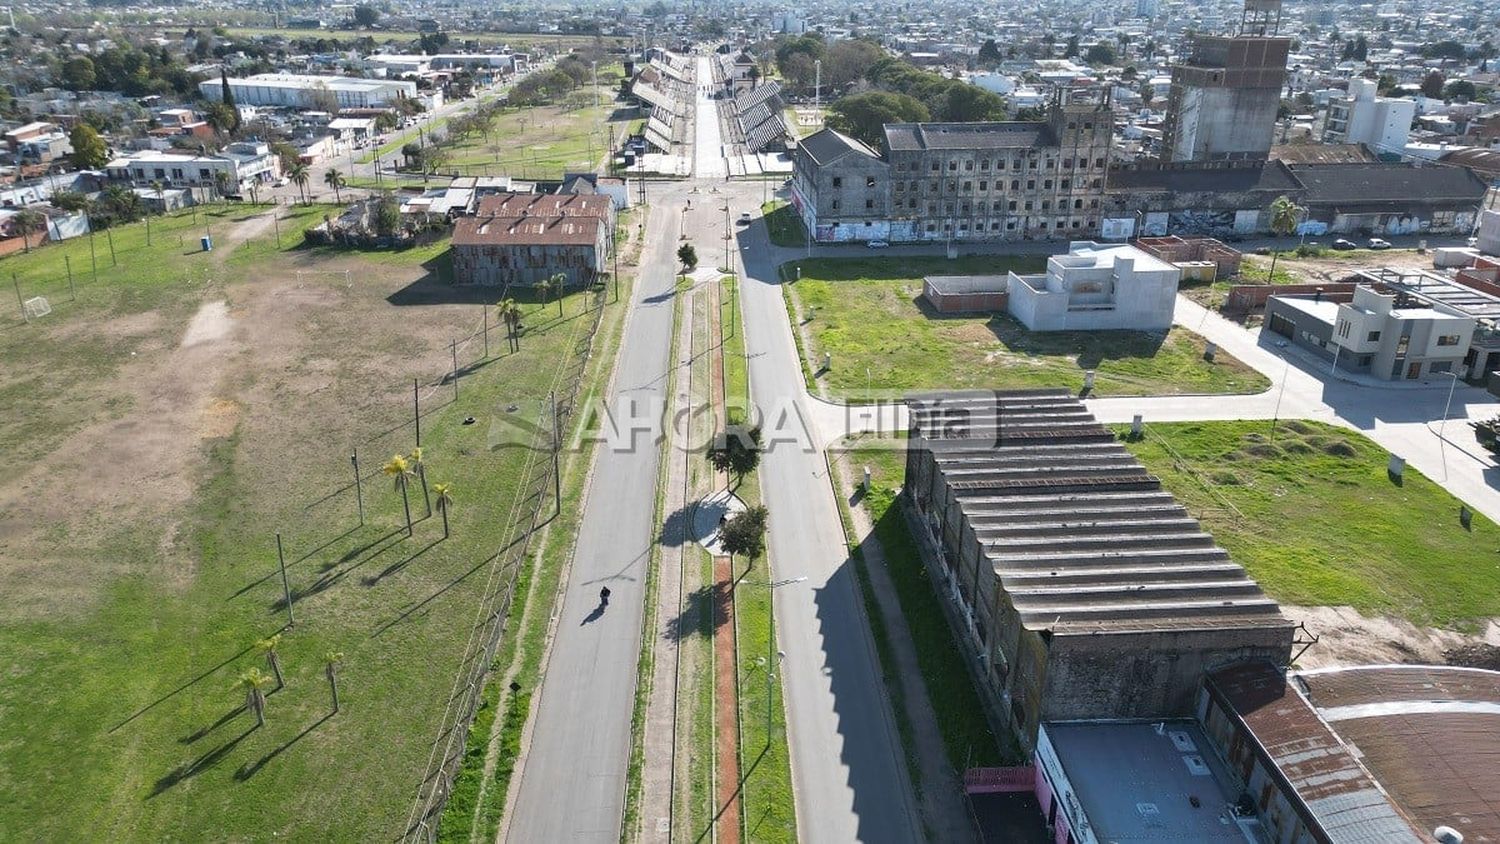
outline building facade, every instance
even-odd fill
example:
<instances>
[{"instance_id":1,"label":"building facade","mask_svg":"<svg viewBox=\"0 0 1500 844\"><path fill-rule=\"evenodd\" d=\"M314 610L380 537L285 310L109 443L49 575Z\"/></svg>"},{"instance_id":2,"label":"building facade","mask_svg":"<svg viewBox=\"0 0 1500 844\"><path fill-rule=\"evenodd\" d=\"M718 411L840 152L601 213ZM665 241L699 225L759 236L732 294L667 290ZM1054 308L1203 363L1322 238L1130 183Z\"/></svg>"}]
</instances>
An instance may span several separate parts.
<instances>
[{"instance_id":1,"label":"building facade","mask_svg":"<svg viewBox=\"0 0 1500 844\"><path fill-rule=\"evenodd\" d=\"M1189 717L1204 671L1245 659L1288 662L1293 628L1273 602L1074 396L1062 391L933 394L912 400L903 501L928 567L936 573L956 634L992 719L1031 748L1042 722L1057 720Z\"/></svg>"},{"instance_id":2,"label":"building facade","mask_svg":"<svg viewBox=\"0 0 1500 844\"><path fill-rule=\"evenodd\" d=\"M1022 122L887 124L880 153L830 129L803 139L794 158L793 201L808 230L818 242L1012 240L1080 238L1097 234L1110 159L1112 119L1108 103L1067 105L1054 102L1045 121Z\"/></svg>"},{"instance_id":3,"label":"building facade","mask_svg":"<svg viewBox=\"0 0 1500 844\"><path fill-rule=\"evenodd\" d=\"M273 181L280 173L279 157L265 143L249 141L229 144L220 154L208 155L152 150L144 150L117 157L106 165L106 174L113 180L144 188L159 185L165 188L198 187L213 187L235 192L251 183L264 184Z\"/></svg>"},{"instance_id":4,"label":"building facade","mask_svg":"<svg viewBox=\"0 0 1500 844\"><path fill-rule=\"evenodd\" d=\"M1259 35L1230 37L1198 35L1192 39L1186 63L1173 66L1166 121L1163 131L1162 159L1173 162L1202 162L1267 158L1271 147L1291 43L1289 38Z\"/></svg>"},{"instance_id":5,"label":"building facade","mask_svg":"<svg viewBox=\"0 0 1500 844\"><path fill-rule=\"evenodd\" d=\"M615 212L611 198L603 195L562 195L505 193L483 197L475 215L455 221L451 253L455 282L463 284L534 286L561 273L568 288L592 284L609 273L612 254Z\"/></svg>"},{"instance_id":6,"label":"building facade","mask_svg":"<svg viewBox=\"0 0 1500 844\"><path fill-rule=\"evenodd\" d=\"M1469 356L1476 329L1476 319L1441 308L1428 307L1396 292L1384 293L1364 284L1356 287L1350 302L1335 302L1316 296L1273 296L1267 301L1266 328L1323 356L1341 370L1366 373L1385 380L1415 380L1431 376L1466 375L1465 357Z\"/></svg>"},{"instance_id":7,"label":"building facade","mask_svg":"<svg viewBox=\"0 0 1500 844\"><path fill-rule=\"evenodd\" d=\"M1409 99L1379 97L1375 80L1359 78L1350 81L1347 97L1331 99L1323 137L1324 143L1335 144L1354 143L1365 144L1379 153L1399 155L1404 151L1416 113L1416 103Z\"/></svg>"}]
</instances>

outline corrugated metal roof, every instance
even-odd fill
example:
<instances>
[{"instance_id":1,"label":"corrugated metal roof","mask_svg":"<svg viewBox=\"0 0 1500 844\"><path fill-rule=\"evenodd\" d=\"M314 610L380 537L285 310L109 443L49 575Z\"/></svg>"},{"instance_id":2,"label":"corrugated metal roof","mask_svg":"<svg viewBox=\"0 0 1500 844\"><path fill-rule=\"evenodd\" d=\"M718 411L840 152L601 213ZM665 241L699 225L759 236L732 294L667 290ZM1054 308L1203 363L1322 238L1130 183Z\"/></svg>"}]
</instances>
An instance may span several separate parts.
<instances>
[{"instance_id":1,"label":"corrugated metal roof","mask_svg":"<svg viewBox=\"0 0 1500 844\"><path fill-rule=\"evenodd\" d=\"M1262 662L1240 664L1210 672L1208 686L1240 717L1254 738L1263 757L1280 772L1301 804L1302 817L1335 844L1415 844L1424 840L1351 751L1278 668Z\"/></svg>"},{"instance_id":2,"label":"corrugated metal roof","mask_svg":"<svg viewBox=\"0 0 1500 844\"><path fill-rule=\"evenodd\" d=\"M948 150L1030 148L1044 146L1056 146L1056 140L1047 122L1022 122L928 123L886 124L885 135L888 148L895 150L919 150L923 149Z\"/></svg>"},{"instance_id":3,"label":"corrugated metal roof","mask_svg":"<svg viewBox=\"0 0 1500 844\"><path fill-rule=\"evenodd\" d=\"M1291 628L1276 602L1268 597L1186 511L1086 409L1080 400L1064 391L939 393L914 396L910 401L913 428L907 447L929 450L1023 623L1029 628L1071 633L1220 628Z\"/></svg>"},{"instance_id":4,"label":"corrugated metal roof","mask_svg":"<svg viewBox=\"0 0 1500 844\"><path fill-rule=\"evenodd\" d=\"M1500 842L1500 714L1493 708L1500 703L1500 672L1441 666L1369 666L1306 672L1297 675L1310 701L1326 719L1331 718L1339 734L1359 751L1363 763L1400 807L1425 830L1447 825L1461 831L1469 842Z\"/></svg>"}]
</instances>

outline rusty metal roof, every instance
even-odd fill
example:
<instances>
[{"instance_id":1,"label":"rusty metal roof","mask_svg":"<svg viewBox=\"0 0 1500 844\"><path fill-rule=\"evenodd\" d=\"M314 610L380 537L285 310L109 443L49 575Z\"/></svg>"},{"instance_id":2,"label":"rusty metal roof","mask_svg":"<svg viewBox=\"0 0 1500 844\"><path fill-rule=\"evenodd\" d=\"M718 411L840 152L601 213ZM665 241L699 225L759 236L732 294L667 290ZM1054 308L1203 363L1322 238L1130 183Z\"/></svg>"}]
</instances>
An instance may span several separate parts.
<instances>
[{"instance_id":1,"label":"rusty metal roof","mask_svg":"<svg viewBox=\"0 0 1500 844\"><path fill-rule=\"evenodd\" d=\"M1500 672L1455 667L1398 665L1318 670L1300 673L1296 678L1323 719L1361 754L1361 760L1398 805L1426 831L1443 824L1459 830L1470 844L1500 841Z\"/></svg>"},{"instance_id":2,"label":"rusty metal roof","mask_svg":"<svg viewBox=\"0 0 1500 844\"><path fill-rule=\"evenodd\" d=\"M1425 840L1348 747L1277 667L1263 662L1248 662L1209 672L1208 690L1237 714L1253 736L1262 759L1279 771L1299 804L1298 811L1310 828L1321 831L1332 844L1398 844Z\"/></svg>"},{"instance_id":3,"label":"rusty metal roof","mask_svg":"<svg viewBox=\"0 0 1500 844\"><path fill-rule=\"evenodd\" d=\"M612 198L603 195L502 193L483 197L477 215L456 219L452 241L453 246L535 245L591 245L597 243L601 226L607 226L612 210Z\"/></svg>"}]
</instances>

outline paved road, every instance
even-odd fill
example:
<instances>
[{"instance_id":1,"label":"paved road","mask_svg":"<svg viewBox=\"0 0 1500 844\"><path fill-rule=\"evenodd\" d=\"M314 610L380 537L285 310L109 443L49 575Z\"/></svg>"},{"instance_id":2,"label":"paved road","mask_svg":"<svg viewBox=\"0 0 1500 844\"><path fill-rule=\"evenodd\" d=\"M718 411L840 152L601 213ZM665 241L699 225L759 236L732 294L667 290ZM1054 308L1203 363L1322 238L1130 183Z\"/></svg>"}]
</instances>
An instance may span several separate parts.
<instances>
[{"instance_id":1,"label":"paved road","mask_svg":"<svg viewBox=\"0 0 1500 844\"><path fill-rule=\"evenodd\" d=\"M803 842L902 842L920 840L918 815L881 673L845 548L841 524L818 437L810 431L790 441L768 443L761 470L763 493L771 515L768 545L776 582L805 579L777 590L775 613L781 650L799 834ZM792 408L807 419L807 397L777 278L777 252L769 246L763 224L739 229L739 257L744 263L743 314L752 393L761 409ZM731 216L759 206L759 188L751 185L730 188ZM703 239L718 233L704 214Z\"/></svg>"},{"instance_id":2,"label":"paved road","mask_svg":"<svg viewBox=\"0 0 1500 844\"><path fill-rule=\"evenodd\" d=\"M617 411L635 403L633 417L645 420L646 430L636 432L629 447L605 447L598 454L584 512L515 805L510 809L507 840L521 843L594 841L619 842L630 740L630 720L643 619L645 570L655 533L655 485L660 457L661 407L664 401L673 310L673 265L678 229L678 213L659 204L651 211L640 283L634 293L608 404ZM609 608L599 615L599 589L606 584L612 592Z\"/></svg>"}]
</instances>

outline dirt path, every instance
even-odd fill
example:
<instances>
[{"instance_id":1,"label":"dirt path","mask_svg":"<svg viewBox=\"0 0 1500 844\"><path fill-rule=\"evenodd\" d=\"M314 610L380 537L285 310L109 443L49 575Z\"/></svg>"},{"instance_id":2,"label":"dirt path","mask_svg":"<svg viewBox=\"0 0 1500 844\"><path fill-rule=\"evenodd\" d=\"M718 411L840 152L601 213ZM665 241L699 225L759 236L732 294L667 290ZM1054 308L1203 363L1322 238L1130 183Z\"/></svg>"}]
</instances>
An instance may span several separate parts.
<instances>
[{"instance_id":1,"label":"dirt path","mask_svg":"<svg viewBox=\"0 0 1500 844\"><path fill-rule=\"evenodd\" d=\"M1283 612L1290 620L1303 622L1320 640L1295 661L1297 667L1307 669L1349 665L1414 663L1427 664L1467 664L1473 662L1475 655L1483 656L1487 648L1500 648L1500 618L1492 619L1475 635L1416 625L1404 620L1387 616L1364 616L1351 607L1307 607L1283 604Z\"/></svg>"}]
</instances>

